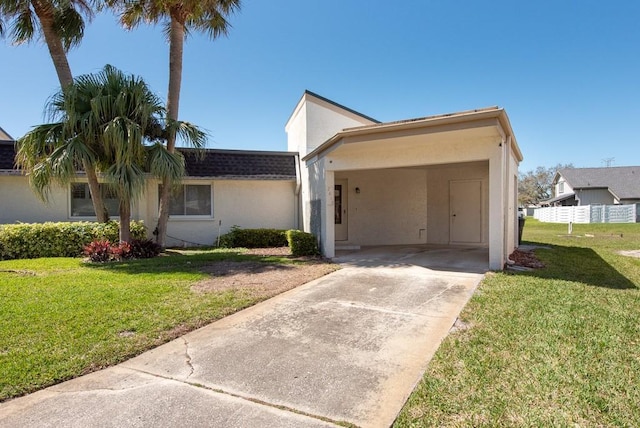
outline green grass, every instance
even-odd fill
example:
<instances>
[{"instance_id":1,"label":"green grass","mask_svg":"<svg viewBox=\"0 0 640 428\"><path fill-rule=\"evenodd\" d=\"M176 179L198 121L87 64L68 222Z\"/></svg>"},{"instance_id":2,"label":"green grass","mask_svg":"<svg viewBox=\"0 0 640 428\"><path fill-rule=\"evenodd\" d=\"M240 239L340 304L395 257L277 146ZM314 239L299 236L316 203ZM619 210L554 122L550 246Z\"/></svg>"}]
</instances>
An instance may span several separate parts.
<instances>
[{"instance_id":1,"label":"green grass","mask_svg":"<svg viewBox=\"0 0 640 428\"><path fill-rule=\"evenodd\" d=\"M178 335L256 303L257 299L239 290L213 293L194 293L189 289L193 283L207 276L198 270L203 265L220 259L290 262L286 259L250 256L231 250L174 252L170 255L152 259L90 266L79 259L67 258L4 261L0 262L0 401L27 393L94 370L120 362L171 339Z\"/></svg>"},{"instance_id":2,"label":"green grass","mask_svg":"<svg viewBox=\"0 0 640 428\"><path fill-rule=\"evenodd\" d=\"M546 224L527 218L523 240L550 247L536 250L536 255L547 265L544 269L523 273L497 273L488 275L460 316L469 328L452 334L444 341L396 422L395 427L449 426L453 427L482 426L586 427L595 426L640 426L640 259L618 255L618 250L640 250L640 224L610 224L574 225L572 236L567 236L567 225Z\"/></svg>"}]
</instances>

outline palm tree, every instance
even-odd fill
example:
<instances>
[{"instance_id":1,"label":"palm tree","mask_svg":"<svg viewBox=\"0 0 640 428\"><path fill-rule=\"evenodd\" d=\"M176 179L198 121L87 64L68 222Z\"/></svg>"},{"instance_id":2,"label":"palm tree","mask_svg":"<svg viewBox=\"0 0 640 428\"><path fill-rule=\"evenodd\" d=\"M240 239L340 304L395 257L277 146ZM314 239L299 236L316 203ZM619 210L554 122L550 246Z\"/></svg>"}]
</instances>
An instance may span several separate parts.
<instances>
[{"instance_id":1,"label":"palm tree","mask_svg":"<svg viewBox=\"0 0 640 428\"><path fill-rule=\"evenodd\" d=\"M184 174L184 160L180 152L170 153L161 141L169 132L177 133L197 148L203 147L207 136L195 126L185 122L171 121L165 122L165 111L160 99L152 93L144 81L132 75L128 76L108 64L100 73L80 76L72 84L55 94L49 102L46 109L50 116L59 121L37 126L18 141L17 163L28 173L30 185L39 196L46 200L48 192L53 184L67 185L75 176L79 162L91 162L103 173L106 184L119 199L120 231L120 240L125 242L130 240L131 203L144 192L147 173L171 184L179 181Z\"/></svg>"},{"instance_id":2,"label":"palm tree","mask_svg":"<svg viewBox=\"0 0 640 428\"><path fill-rule=\"evenodd\" d=\"M226 17L240 8L241 0L110 0L108 4L121 10L121 23L127 28L134 28L143 21L155 24L161 22L165 22L165 32L168 36L169 42L169 80L166 111L168 120L177 120L178 116L182 76L182 65L184 40L190 29L206 33L210 38L214 39L227 34L230 27ZM163 183L160 199L159 217L157 228L157 241L162 247L165 243L166 231L169 213L170 189L168 183ZM167 148L172 154L175 150L176 135L170 132L167 139Z\"/></svg>"},{"instance_id":3,"label":"palm tree","mask_svg":"<svg viewBox=\"0 0 640 428\"><path fill-rule=\"evenodd\" d=\"M91 7L92 0L0 0L0 18L11 21L10 34L12 39L15 44L27 43L41 36L45 40L61 86L63 88L73 83L73 78L67 58L67 53L70 48L79 45L84 33L85 24L83 16L90 20L93 16L93 11ZM83 167L86 173L96 216L99 222L107 222L108 214L103 201L97 174L94 167L91 163L84 163ZM0 31L2 36L5 31Z\"/></svg>"}]
</instances>

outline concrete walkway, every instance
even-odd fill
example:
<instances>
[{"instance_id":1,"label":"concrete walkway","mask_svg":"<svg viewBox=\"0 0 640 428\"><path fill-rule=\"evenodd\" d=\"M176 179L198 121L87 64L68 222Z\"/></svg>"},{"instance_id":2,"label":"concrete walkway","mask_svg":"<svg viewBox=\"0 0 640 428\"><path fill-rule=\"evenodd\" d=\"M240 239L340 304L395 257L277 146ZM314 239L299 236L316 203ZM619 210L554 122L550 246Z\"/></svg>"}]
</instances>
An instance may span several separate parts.
<instances>
[{"instance_id":1,"label":"concrete walkway","mask_svg":"<svg viewBox=\"0 0 640 428\"><path fill-rule=\"evenodd\" d=\"M343 269L204 327L119 365L72 380L23 397L0 404L0 426L21 427L334 427L336 422L346 422L363 427L387 427L392 423L424 371L429 361L480 281L487 264L486 250L452 249L429 247L386 247L339 254L338 261L344 264ZM437 270L427 267L437 258L455 260L455 271Z\"/></svg>"}]
</instances>

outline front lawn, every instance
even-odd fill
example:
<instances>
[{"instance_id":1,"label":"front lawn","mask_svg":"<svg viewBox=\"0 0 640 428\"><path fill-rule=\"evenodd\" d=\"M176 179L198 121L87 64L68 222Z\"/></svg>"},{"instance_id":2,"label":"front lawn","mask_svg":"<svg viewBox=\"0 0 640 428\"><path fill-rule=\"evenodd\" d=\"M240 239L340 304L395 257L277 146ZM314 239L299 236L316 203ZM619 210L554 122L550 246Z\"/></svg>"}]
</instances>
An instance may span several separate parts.
<instances>
[{"instance_id":1,"label":"front lawn","mask_svg":"<svg viewBox=\"0 0 640 428\"><path fill-rule=\"evenodd\" d=\"M278 256L260 256L244 254L242 250L212 250L175 252L153 259L105 264L88 264L77 258L58 258L4 261L0 262L0 401L34 391L49 385L104 367L115 364L205 324L253 304L283 290L280 283L277 290L265 289L255 290L239 287L207 287L194 290L193 285L201 280L217 281L205 272L215 261L252 261L247 264L236 264L235 273L247 266L245 274L254 274L256 264L268 262L281 269L305 263Z\"/></svg>"},{"instance_id":2,"label":"front lawn","mask_svg":"<svg viewBox=\"0 0 640 428\"><path fill-rule=\"evenodd\" d=\"M567 235L567 225L540 223L528 217L524 231L524 241L549 247L534 252L546 264L545 268L529 272L488 274L461 315L465 328L449 335L438 351L396 422L395 427L452 426L456 427L479 426L640 426L640 259L617 254L621 250L640 250L640 224L617 224L574 225L572 235Z\"/></svg>"}]
</instances>

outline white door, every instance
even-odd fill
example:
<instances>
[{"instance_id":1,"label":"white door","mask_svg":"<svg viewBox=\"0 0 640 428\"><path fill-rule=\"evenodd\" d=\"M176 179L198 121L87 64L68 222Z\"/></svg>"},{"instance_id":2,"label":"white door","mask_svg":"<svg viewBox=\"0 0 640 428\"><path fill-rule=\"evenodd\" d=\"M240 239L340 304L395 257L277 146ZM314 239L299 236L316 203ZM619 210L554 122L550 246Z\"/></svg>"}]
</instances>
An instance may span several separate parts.
<instances>
[{"instance_id":1,"label":"white door","mask_svg":"<svg viewBox=\"0 0 640 428\"><path fill-rule=\"evenodd\" d=\"M479 180L466 180L462 181L450 181L450 242L464 244L482 242L482 217L481 213L482 197L482 182Z\"/></svg>"},{"instance_id":2,"label":"white door","mask_svg":"<svg viewBox=\"0 0 640 428\"><path fill-rule=\"evenodd\" d=\"M335 180L334 196L335 200L334 202L335 210L334 216L335 230L335 241L344 241L348 240L348 204L347 195L348 193L347 180Z\"/></svg>"}]
</instances>

